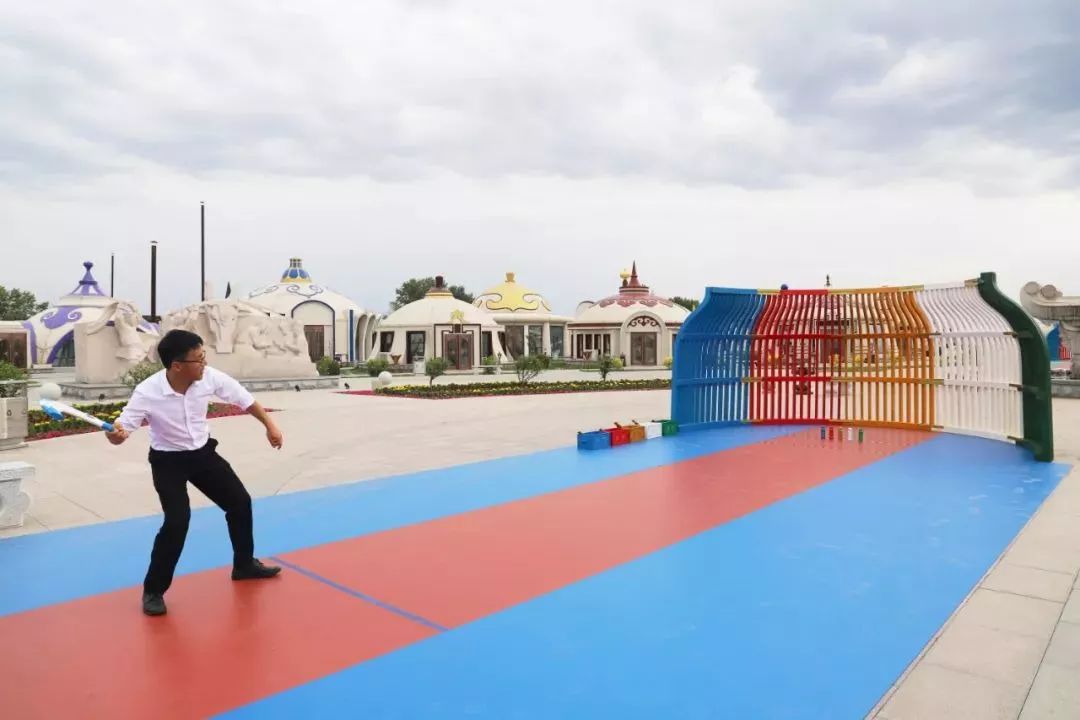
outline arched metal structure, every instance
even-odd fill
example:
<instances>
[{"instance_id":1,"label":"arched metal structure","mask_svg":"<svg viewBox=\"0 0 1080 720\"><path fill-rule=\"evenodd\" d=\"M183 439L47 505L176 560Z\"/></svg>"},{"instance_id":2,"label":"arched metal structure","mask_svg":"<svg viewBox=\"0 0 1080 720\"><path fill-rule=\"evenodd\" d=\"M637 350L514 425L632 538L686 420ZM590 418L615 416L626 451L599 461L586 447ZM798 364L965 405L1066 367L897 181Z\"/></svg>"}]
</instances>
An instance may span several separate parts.
<instances>
[{"instance_id":1,"label":"arched metal structure","mask_svg":"<svg viewBox=\"0 0 1080 720\"><path fill-rule=\"evenodd\" d=\"M841 290L753 290L709 288L701 305L689 316L677 338L673 369L672 416L685 430L740 423L815 424L917 428L978 435L1023 443L1041 460L1053 460L1048 354L1041 333L1023 310L997 290L993 273L984 273L979 279L944 285Z\"/></svg>"}]
</instances>

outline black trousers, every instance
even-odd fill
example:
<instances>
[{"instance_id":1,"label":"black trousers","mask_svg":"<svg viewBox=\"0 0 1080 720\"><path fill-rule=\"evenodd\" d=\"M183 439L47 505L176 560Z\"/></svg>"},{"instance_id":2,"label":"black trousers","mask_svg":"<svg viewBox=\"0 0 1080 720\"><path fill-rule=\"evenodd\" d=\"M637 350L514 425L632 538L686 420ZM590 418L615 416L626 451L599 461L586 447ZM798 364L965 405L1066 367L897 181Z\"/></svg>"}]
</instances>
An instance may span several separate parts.
<instances>
[{"instance_id":1,"label":"black trousers","mask_svg":"<svg viewBox=\"0 0 1080 720\"><path fill-rule=\"evenodd\" d=\"M154 486L158 494L164 514L164 521L154 540L149 567L144 582L144 591L162 594L170 587L187 536L191 513L187 487L188 481L224 511L234 555L234 565L242 566L252 561L254 552L252 506L249 494L227 461L216 452L218 442L212 438L202 448L192 451L163 452L151 449L149 454Z\"/></svg>"}]
</instances>

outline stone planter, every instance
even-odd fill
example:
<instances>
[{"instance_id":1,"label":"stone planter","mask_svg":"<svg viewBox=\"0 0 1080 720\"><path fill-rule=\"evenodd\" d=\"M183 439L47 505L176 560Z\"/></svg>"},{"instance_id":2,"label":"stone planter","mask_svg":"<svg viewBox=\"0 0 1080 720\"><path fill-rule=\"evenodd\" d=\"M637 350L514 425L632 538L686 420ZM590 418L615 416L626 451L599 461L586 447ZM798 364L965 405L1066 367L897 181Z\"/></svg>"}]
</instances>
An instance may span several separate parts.
<instances>
[{"instance_id":1,"label":"stone planter","mask_svg":"<svg viewBox=\"0 0 1080 720\"><path fill-rule=\"evenodd\" d=\"M25 395L20 397L0 397L0 451L26 447L25 439L28 433L28 401Z\"/></svg>"},{"instance_id":2,"label":"stone planter","mask_svg":"<svg viewBox=\"0 0 1080 720\"><path fill-rule=\"evenodd\" d=\"M29 509L31 502L30 496L22 489L22 481L27 478L33 478L35 471L34 466L24 462L7 462L0 464L0 529L19 527L23 525L26 513Z\"/></svg>"}]
</instances>

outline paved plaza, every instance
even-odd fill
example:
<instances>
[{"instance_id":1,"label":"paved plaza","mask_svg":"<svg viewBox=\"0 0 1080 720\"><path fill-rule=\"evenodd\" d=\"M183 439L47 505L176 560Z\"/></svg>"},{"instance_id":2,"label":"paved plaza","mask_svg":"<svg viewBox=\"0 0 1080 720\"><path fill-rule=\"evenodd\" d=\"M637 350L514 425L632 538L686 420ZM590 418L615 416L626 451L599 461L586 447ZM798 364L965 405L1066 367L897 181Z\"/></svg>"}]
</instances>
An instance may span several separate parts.
<instances>
[{"instance_id":1,"label":"paved plaza","mask_svg":"<svg viewBox=\"0 0 1080 720\"><path fill-rule=\"evenodd\" d=\"M344 394L330 391L258 393L259 402L278 411L275 419L286 437L283 450L270 450L257 422L244 416L211 420L222 451L257 498L520 455L574 444L576 430L610 426L613 421L649 420L669 415L668 391L621 392L427 401ZM890 720L909 718L1050 718L1080 717L1080 687L1072 680L1080 668L1080 601L1073 596L1080 564L1080 483L1075 469L1069 472L988 574L870 716ZM111 447L99 433L33 442L25 449L7 453L3 460L24 460L37 466L37 477L27 489L35 500L24 528L0 532L0 542L7 538L159 513L146 462L147 434L142 431L121 448ZM1074 464L1080 459L1080 400L1057 400L1054 407L1058 462ZM581 378L580 371L551 372L546 379ZM354 390L368 387L366 378L346 378ZM191 490L193 507L210 504L195 489ZM664 373L622 373L620 377L653 377ZM458 380L505 380L509 377L469 377Z\"/></svg>"}]
</instances>

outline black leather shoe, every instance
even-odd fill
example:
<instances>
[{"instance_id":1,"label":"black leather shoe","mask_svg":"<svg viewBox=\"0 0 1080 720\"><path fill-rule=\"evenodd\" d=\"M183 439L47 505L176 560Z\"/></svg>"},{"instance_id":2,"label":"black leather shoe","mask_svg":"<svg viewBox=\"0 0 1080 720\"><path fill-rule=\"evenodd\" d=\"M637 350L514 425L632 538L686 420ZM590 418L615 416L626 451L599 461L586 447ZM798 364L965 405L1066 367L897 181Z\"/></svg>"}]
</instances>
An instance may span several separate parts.
<instances>
[{"instance_id":1,"label":"black leather shoe","mask_svg":"<svg viewBox=\"0 0 1080 720\"><path fill-rule=\"evenodd\" d=\"M264 565L259 559L254 559L250 564L239 567L234 567L232 573L232 579L236 580L259 579L272 578L280 573L281 568L276 566L270 566Z\"/></svg>"},{"instance_id":2,"label":"black leather shoe","mask_svg":"<svg viewBox=\"0 0 1080 720\"><path fill-rule=\"evenodd\" d=\"M167 610L162 594L144 592L143 597L143 612L148 615L154 616L166 614Z\"/></svg>"}]
</instances>

